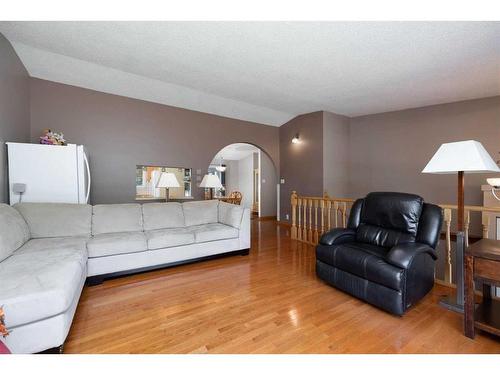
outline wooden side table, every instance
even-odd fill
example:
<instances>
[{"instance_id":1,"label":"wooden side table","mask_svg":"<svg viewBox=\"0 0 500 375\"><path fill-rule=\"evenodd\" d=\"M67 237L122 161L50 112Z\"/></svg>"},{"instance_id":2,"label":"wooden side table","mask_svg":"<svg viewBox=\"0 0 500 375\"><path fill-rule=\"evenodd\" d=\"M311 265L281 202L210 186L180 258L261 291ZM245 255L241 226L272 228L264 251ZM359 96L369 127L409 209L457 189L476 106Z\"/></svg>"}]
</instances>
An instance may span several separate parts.
<instances>
[{"instance_id":1,"label":"wooden side table","mask_svg":"<svg viewBox=\"0 0 500 375\"><path fill-rule=\"evenodd\" d=\"M500 287L500 241L489 239L482 239L467 248L465 254L465 295L464 318L464 327L465 335L470 338L474 338L476 328L500 336L500 301L491 298L491 286L495 286ZM475 306L474 283L475 281L483 283L483 301L477 307Z\"/></svg>"}]
</instances>

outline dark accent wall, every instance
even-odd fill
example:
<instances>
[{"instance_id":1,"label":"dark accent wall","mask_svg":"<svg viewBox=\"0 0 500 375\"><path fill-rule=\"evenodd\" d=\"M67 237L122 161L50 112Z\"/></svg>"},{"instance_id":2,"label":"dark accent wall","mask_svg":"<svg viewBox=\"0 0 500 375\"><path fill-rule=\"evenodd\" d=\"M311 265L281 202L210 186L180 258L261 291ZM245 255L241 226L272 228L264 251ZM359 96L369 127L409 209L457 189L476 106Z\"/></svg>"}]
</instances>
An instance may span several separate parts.
<instances>
[{"instance_id":1,"label":"dark accent wall","mask_svg":"<svg viewBox=\"0 0 500 375\"><path fill-rule=\"evenodd\" d=\"M202 199L202 189L197 187L200 181L196 181L196 170L201 170L201 176L206 173L209 164L217 152L228 144L239 142L251 143L263 149L272 159L275 165L279 165L279 128L153 103L32 78L31 83L31 141L36 142L44 128L49 128L63 132L70 143L83 144L89 149L92 180L91 203L110 203L133 202L135 197L135 165L145 164L189 167L193 168L194 184L193 194L196 199Z\"/></svg>"},{"instance_id":2,"label":"dark accent wall","mask_svg":"<svg viewBox=\"0 0 500 375\"><path fill-rule=\"evenodd\" d=\"M280 177L285 179L285 183L280 185L280 216L282 220L286 220L286 215L290 213L290 196L293 190L295 190L302 195L311 196L321 196L323 193L323 112L320 111L298 116L283 125L279 128L280 160ZM300 143L292 144L291 139L299 132Z\"/></svg>"},{"instance_id":3,"label":"dark accent wall","mask_svg":"<svg viewBox=\"0 0 500 375\"><path fill-rule=\"evenodd\" d=\"M30 112L29 105L30 101L29 82L29 76L24 66L9 42L1 33L0 36L0 202L8 202L8 172L6 147L5 142L29 142L30 116Z\"/></svg>"},{"instance_id":4,"label":"dark accent wall","mask_svg":"<svg viewBox=\"0 0 500 375\"><path fill-rule=\"evenodd\" d=\"M349 150L350 120L348 117L339 115L331 112L323 111L323 191L327 193L330 197L347 197L349 194L349 180L350 176L349 165Z\"/></svg>"},{"instance_id":5,"label":"dark accent wall","mask_svg":"<svg viewBox=\"0 0 500 375\"><path fill-rule=\"evenodd\" d=\"M456 204L457 175L421 174L422 170L442 143L472 139L481 142L494 160L499 160L500 142L500 96L458 102L353 118L350 121L350 145L349 149L350 179L350 197L354 198L363 196L370 191L391 191L412 192L423 196L425 200L430 202ZM486 178L495 174L471 174L465 175L465 203L471 205L482 205L481 185L486 184ZM473 230L480 233L477 218L472 218L474 225Z\"/></svg>"},{"instance_id":6,"label":"dark accent wall","mask_svg":"<svg viewBox=\"0 0 500 375\"><path fill-rule=\"evenodd\" d=\"M500 96L488 98L465 101L406 110L352 118L350 128L350 166L351 172L350 189L352 197L358 197L375 190L395 190L413 192L421 195L427 200L438 203L454 203L456 198L457 175L421 174L422 170L442 143L472 139L481 142L493 158L499 159L500 143ZM465 203L477 205L482 204L481 185L486 183L486 178L495 175L481 174L466 174Z\"/></svg>"}]
</instances>

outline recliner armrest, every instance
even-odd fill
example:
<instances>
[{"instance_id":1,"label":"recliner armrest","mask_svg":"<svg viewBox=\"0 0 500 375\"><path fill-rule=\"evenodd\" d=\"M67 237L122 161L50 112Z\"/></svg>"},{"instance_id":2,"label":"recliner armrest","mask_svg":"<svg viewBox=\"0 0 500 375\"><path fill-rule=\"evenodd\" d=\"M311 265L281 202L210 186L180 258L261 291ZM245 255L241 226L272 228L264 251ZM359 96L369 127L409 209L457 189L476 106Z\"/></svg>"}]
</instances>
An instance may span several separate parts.
<instances>
[{"instance_id":1,"label":"recliner armrest","mask_svg":"<svg viewBox=\"0 0 500 375\"><path fill-rule=\"evenodd\" d=\"M437 259L437 254L435 250L426 244L409 242L411 243L407 243L399 244L391 248L391 250L387 253L386 257L386 261L391 264L400 268L407 269L416 255L427 253L435 260Z\"/></svg>"},{"instance_id":2,"label":"recliner armrest","mask_svg":"<svg viewBox=\"0 0 500 375\"><path fill-rule=\"evenodd\" d=\"M319 241L320 244L325 245L331 245L354 241L356 236L356 231L352 229L348 228L335 228L327 232L322 235Z\"/></svg>"}]
</instances>

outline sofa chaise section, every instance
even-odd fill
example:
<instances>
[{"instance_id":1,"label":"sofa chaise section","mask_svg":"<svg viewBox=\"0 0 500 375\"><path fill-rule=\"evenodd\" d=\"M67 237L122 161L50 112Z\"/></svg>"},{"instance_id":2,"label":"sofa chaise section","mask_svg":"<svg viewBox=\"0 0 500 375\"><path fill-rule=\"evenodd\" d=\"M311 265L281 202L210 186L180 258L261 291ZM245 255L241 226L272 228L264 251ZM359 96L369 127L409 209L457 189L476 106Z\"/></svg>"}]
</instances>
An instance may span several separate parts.
<instances>
[{"instance_id":1,"label":"sofa chaise section","mask_svg":"<svg viewBox=\"0 0 500 375\"><path fill-rule=\"evenodd\" d=\"M91 206L83 205L48 204L33 204L15 205L16 209L2 204L0 208L0 221L6 217L15 218L15 222L1 228L0 238L11 238L15 232L21 245L0 263L0 304L4 309L7 328L12 332L3 340L13 353L31 353L61 346L64 342L69 331L79 298L87 276L87 257L86 242L90 235L90 220ZM63 236L69 232L71 237Z\"/></svg>"}]
</instances>

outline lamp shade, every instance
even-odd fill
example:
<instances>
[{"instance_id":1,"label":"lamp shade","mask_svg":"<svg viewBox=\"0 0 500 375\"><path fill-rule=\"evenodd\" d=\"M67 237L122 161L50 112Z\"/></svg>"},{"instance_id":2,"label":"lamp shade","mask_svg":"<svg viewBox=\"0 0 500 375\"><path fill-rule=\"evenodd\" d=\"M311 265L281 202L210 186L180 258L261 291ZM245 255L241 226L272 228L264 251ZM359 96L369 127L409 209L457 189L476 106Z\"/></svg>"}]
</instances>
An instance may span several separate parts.
<instances>
[{"instance_id":1,"label":"lamp shade","mask_svg":"<svg viewBox=\"0 0 500 375\"><path fill-rule=\"evenodd\" d=\"M166 172L162 172L159 179L158 180L156 186L158 188L167 188L180 187L179 183L174 173Z\"/></svg>"},{"instance_id":2,"label":"lamp shade","mask_svg":"<svg viewBox=\"0 0 500 375\"><path fill-rule=\"evenodd\" d=\"M471 173L500 172L500 169L484 148L481 143L473 140L448 143L442 144L423 170L422 173L449 174L454 174L461 171Z\"/></svg>"},{"instance_id":3,"label":"lamp shade","mask_svg":"<svg viewBox=\"0 0 500 375\"><path fill-rule=\"evenodd\" d=\"M222 186L218 176L210 174L206 174L203 178L202 182L200 183L200 187L207 188L221 188Z\"/></svg>"}]
</instances>

